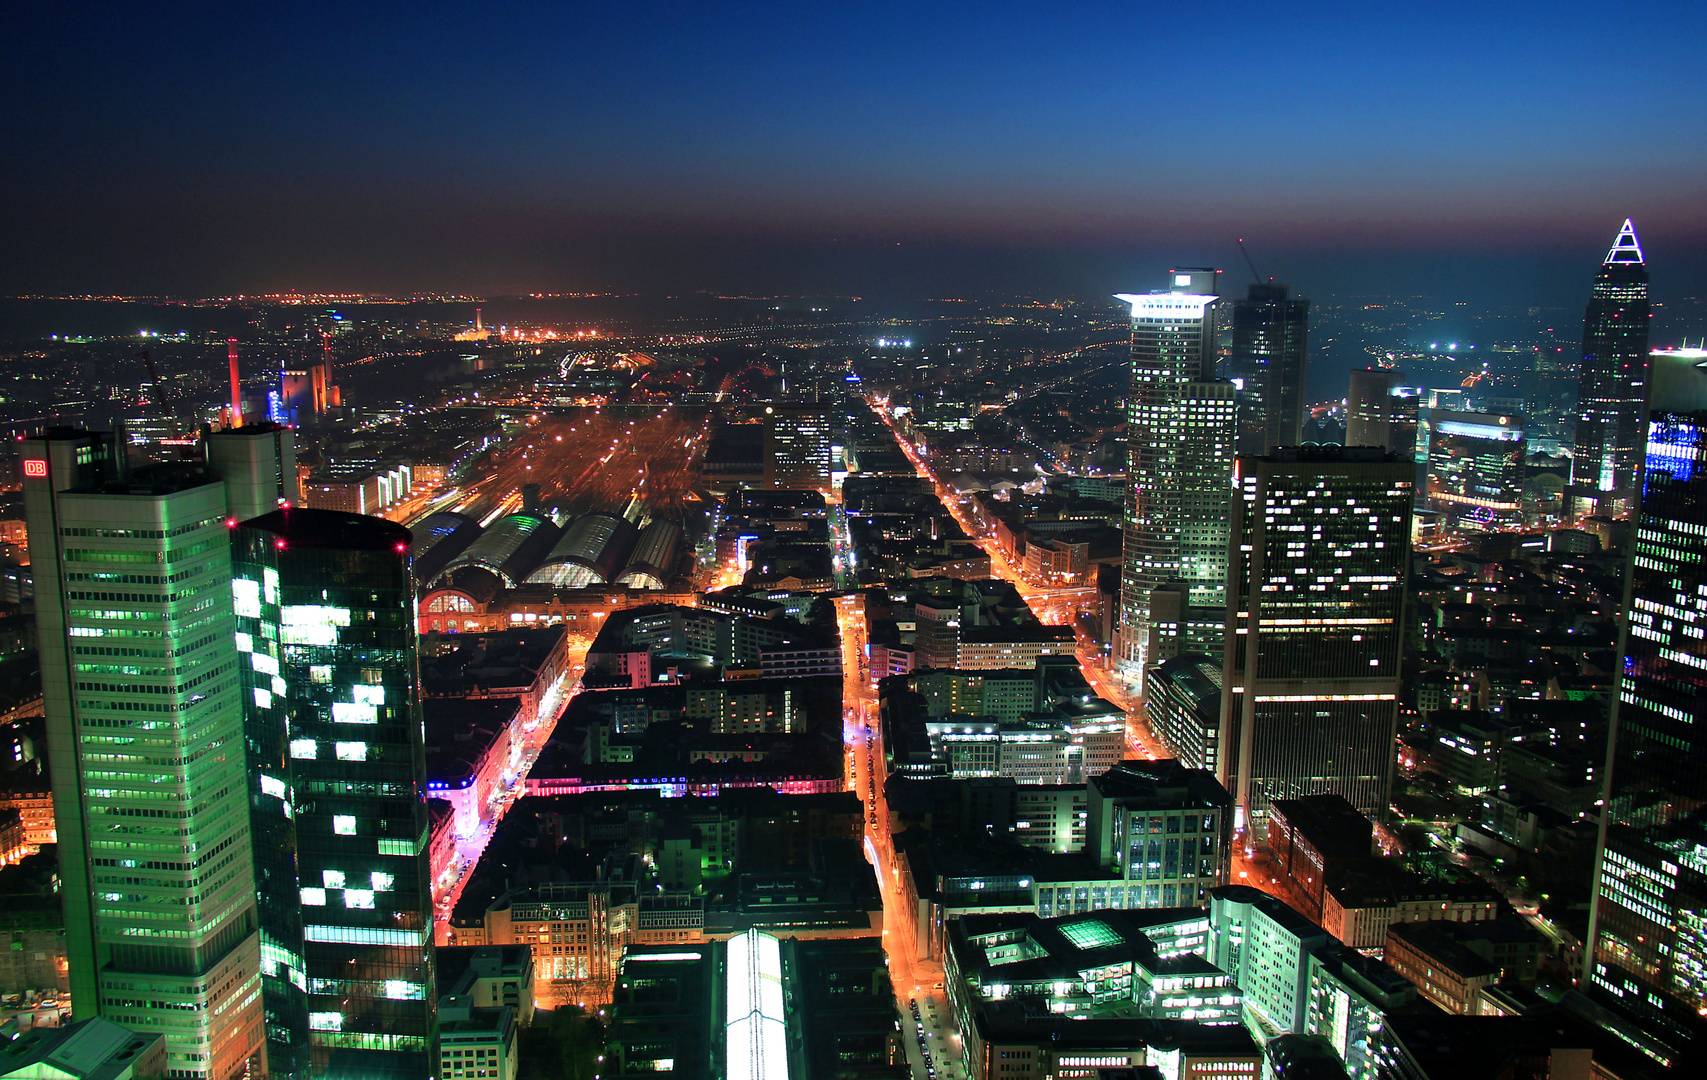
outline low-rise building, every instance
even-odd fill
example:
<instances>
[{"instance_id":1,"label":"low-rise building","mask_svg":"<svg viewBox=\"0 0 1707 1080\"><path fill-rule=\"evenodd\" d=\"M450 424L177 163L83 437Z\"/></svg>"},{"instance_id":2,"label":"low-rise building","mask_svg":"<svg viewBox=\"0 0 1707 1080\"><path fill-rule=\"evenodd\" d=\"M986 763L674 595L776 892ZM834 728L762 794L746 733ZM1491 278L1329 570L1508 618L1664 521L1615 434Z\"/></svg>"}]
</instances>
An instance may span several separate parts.
<instances>
[{"instance_id":1,"label":"low-rise building","mask_svg":"<svg viewBox=\"0 0 1707 1080\"><path fill-rule=\"evenodd\" d=\"M1467 922L1492 920L1498 916L1501 899L1491 888L1479 882L1445 882L1406 871L1387 860L1370 859L1359 865L1337 871L1328 877L1322 900L1321 926L1351 948L1377 950L1384 948L1389 927L1396 923L1438 921Z\"/></svg>"},{"instance_id":2,"label":"low-rise building","mask_svg":"<svg viewBox=\"0 0 1707 1080\"><path fill-rule=\"evenodd\" d=\"M439 988L446 994L467 997L475 1008L509 1007L515 1010L517 1021L524 1027L532 1022L535 1006L534 966L532 951L524 945L486 945L482 946L439 946L435 953Z\"/></svg>"},{"instance_id":3,"label":"low-rise building","mask_svg":"<svg viewBox=\"0 0 1707 1080\"><path fill-rule=\"evenodd\" d=\"M1209 1025L1194 1021L1099 1018L1073 1019L1018 1001L980 1002L971 1014L960 1019L965 1067L971 1080L1097 1080L1110 1077L1162 1077L1168 1080L1256 1080L1263 1075L1263 1050L1245 1029L1236 1024Z\"/></svg>"},{"instance_id":4,"label":"low-rise building","mask_svg":"<svg viewBox=\"0 0 1707 1080\"><path fill-rule=\"evenodd\" d=\"M1210 927L1202 909L1186 908L1133 912L1097 911L1047 920L1030 915L968 915L951 926L943 961L945 988L956 1014L969 1016L983 1003L1025 998L1045 1003L1050 1012L1074 1019L1104 1017L1189 1020L1205 1024L1233 1024L1238 1022L1241 994L1230 973L1205 959Z\"/></svg>"},{"instance_id":5,"label":"low-rise building","mask_svg":"<svg viewBox=\"0 0 1707 1080\"><path fill-rule=\"evenodd\" d=\"M438 1000L437 1029L440 1068L437 1075L445 1080L473 1080L478 1077L493 1080L516 1080L519 1068L517 1048L519 1028L515 1009L509 1006L486 1008L476 1006L470 995L444 995Z\"/></svg>"},{"instance_id":6,"label":"low-rise building","mask_svg":"<svg viewBox=\"0 0 1707 1080\"><path fill-rule=\"evenodd\" d=\"M167 1075L167 1057L164 1035L139 1033L99 1016L62 1027L32 1027L8 1042L0 1042L0 1080L159 1080Z\"/></svg>"},{"instance_id":7,"label":"low-rise building","mask_svg":"<svg viewBox=\"0 0 1707 1080\"><path fill-rule=\"evenodd\" d=\"M1327 878L1338 869L1363 863L1373 856L1373 823L1340 794L1326 793L1297 799L1275 800L1269 808L1268 845L1278 871L1311 917L1320 917Z\"/></svg>"},{"instance_id":8,"label":"low-rise building","mask_svg":"<svg viewBox=\"0 0 1707 1080\"><path fill-rule=\"evenodd\" d=\"M1273 1033L1306 1033L1309 1010L1309 986L1315 955L1336 944L1324 931L1279 899L1244 885L1229 885L1212 891L1208 915L1213 935L1208 959L1229 972L1242 990L1248 1020Z\"/></svg>"},{"instance_id":9,"label":"low-rise building","mask_svg":"<svg viewBox=\"0 0 1707 1080\"><path fill-rule=\"evenodd\" d=\"M1414 984L1423 997L1450 1013L1457 1015L1478 1015L1481 1007L1481 990L1498 982L1501 972L1500 965L1459 943L1438 924L1419 923L1415 924L1397 924L1389 928L1384 957L1386 963Z\"/></svg>"},{"instance_id":10,"label":"low-rise building","mask_svg":"<svg viewBox=\"0 0 1707 1080\"><path fill-rule=\"evenodd\" d=\"M1231 796L1207 770L1186 768L1174 758L1157 761L1128 760L1088 780L1088 834L1094 838L1094 853L1100 864L1130 882L1144 882L1146 906L1164 907L1204 905L1210 890L1227 882L1232 828Z\"/></svg>"}]
</instances>

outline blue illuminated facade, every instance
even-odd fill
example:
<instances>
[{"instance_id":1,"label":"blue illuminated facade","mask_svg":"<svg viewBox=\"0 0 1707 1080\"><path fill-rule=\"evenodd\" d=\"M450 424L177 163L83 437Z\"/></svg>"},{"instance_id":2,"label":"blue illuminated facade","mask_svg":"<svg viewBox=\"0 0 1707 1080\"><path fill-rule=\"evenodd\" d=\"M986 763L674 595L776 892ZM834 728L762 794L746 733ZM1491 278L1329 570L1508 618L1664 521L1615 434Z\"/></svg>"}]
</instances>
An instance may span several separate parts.
<instances>
[{"instance_id":1,"label":"blue illuminated facade","mask_svg":"<svg viewBox=\"0 0 1707 1080\"><path fill-rule=\"evenodd\" d=\"M1591 924L1589 984L1595 993L1637 1022L1650 1055L1684 1068L1691 1047L1700 1045L1707 1005L1707 474L1702 471L1707 413L1654 412L1650 421L1646 472L1632 564L1628 640L1612 745L1610 782Z\"/></svg>"}]
</instances>

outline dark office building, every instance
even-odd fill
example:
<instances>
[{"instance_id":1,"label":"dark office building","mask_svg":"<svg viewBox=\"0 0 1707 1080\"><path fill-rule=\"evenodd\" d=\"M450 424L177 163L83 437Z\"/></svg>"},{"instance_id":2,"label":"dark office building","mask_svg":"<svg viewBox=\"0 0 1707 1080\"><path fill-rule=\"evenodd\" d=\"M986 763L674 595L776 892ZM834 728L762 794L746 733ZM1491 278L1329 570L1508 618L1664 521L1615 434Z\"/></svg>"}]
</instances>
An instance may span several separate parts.
<instances>
[{"instance_id":1,"label":"dark office building","mask_svg":"<svg viewBox=\"0 0 1707 1080\"><path fill-rule=\"evenodd\" d=\"M1221 658L1195 654L1185 654L1165 660L1149 672L1147 713L1151 730L1183 765L1215 773L1218 768L1222 665Z\"/></svg>"},{"instance_id":2,"label":"dark office building","mask_svg":"<svg viewBox=\"0 0 1707 1080\"><path fill-rule=\"evenodd\" d=\"M425 763L418 686L408 529L380 519L324 510L300 509L270 513L242 524L237 533L232 586L249 713L246 725L258 837L271 837L278 858L261 861L263 945L270 1045L292 1033L272 1029L297 1015L288 987L298 989L313 1073L333 1077L425 1077L435 1075L434 1016L437 1000L432 959L432 915L426 847ZM296 881L291 883L286 851L296 850Z\"/></svg>"},{"instance_id":3,"label":"dark office building","mask_svg":"<svg viewBox=\"0 0 1707 1080\"><path fill-rule=\"evenodd\" d=\"M1232 304L1232 350L1227 372L1237 387L1237 453L1262 455L1275 446L1296 445L1300 440L1309 300L1289 297L1285 284L1259 283L1248 286L1247 297Z\"/></svg>"},{"instance_id":4,"label":"dark office building","mask_svg":"<svg viewBox=\"0 0 1707 1080\"><path fill-rule=\"evenodd\" d=\"M1344 446L1380 446L1404 460L1416 460L1419 398L1414 388L1402 386L1403 372L1387 368L1353 369L1349 378Z\"/></svg>"},{"instance_id":5,"label":"dark office building","mask_svg":"<svg viewBox=\"0 0 1707 1080\"><path fill-rule=\"evenodd\" d=\"M1386 807L1394 755L1415 465L1373 447L1278 447L1268 457L1239 457L1235 480L1218 777L1232 793L1245 828L1262 817L1270 801L1333 791L1366 813Z\"/></svg>"},{"instance_id":6,"label":"dark office building","mask_svg":"<svg viewBox=\"0 0 1707 1080\"><path fill-rule=\"evenodd\" d=\"M1642 426L1649 367L1649 327L1648 272L1632 223L1627 219L1595 278L1585 317L1572 471L1572 488L1583 511L1625 518L1632 512L1644 440Z\"/></svg>"}]
</instances>

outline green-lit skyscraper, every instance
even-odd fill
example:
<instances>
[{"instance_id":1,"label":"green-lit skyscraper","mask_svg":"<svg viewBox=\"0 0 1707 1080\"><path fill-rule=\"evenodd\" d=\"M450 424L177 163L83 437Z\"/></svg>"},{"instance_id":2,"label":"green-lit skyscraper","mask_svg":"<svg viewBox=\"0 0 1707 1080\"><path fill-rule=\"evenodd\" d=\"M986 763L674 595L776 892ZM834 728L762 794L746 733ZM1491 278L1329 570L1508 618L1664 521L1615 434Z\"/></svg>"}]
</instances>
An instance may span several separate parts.
<instances>
[{"instance_id":1,"label":"green-lit skyscraper","mask_svg":"<svg viewBox=\"0 0 1707 1080\"><path fill-rule=\"evenodd\" d=\"M245 686L256 814L271 814L279 849L295 848L295 881L284 857L259 867L270 1024L304 1023L312 1074L346 1078L435 1076L434 1024L437 999L432 958L433 916L428 878L424 748L419 704L408 529L380 519L324 510L281 510L244 522L237 530L232 584ZM295 1038L283 1026L272 1042Z\"/></svg>"},{"instance_id":2,"label":"green-lit skyscraper","mask_svg":"<svg viewBox=\"0 0 1707 1080\"><path fill-rule=\"evenodd\" d=\"M1120 611L1116 650L1117 669L1128 679L1142 680L1146 668L1182 651L1219 651L1226 591L1230 486L1236 439L1235 385L1214 378L1217 270L1175 269L1167 291L1117 297L1131 305L1132 327L1130 383L1126 406L1128 453L1128 491L1124 524Z\"/></svg>"},{"instance_id":3,"label":"green-lit skyscraper","mask_svg":"<svg viewBox=\"0 0 1707 1080\"><path fill-rule=\"evenodd\" d=\"M127 474L109 436L59 429L21 446L55 808L73 1009L78 1018L97 1015L166 1038L171 1077L222 1080L240 1074L262 1048L257 920L247 800L238 660L231 651L233 624L226 489L198 462L158 465Z\"/></svg>"}]
</instances>

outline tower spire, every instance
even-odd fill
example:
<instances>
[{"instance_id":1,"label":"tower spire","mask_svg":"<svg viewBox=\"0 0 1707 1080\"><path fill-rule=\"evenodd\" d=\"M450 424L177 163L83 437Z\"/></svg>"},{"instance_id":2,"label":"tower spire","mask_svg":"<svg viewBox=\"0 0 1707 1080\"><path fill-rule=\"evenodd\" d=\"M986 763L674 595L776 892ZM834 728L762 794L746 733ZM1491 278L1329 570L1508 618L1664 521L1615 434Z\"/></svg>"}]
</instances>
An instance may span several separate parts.
<instances>
[{"instance_id":1,"label":"tower spire","mask_svg":"<svg viewBox=\"0 0 1707 1080\"><path fill-rule=\"evenodd\" d=\"M242 403L239 373L239 361L236 337L227 338L231 405L231 424L233 428L242 426Z\"/></svg>"},{"instance_id":2,"label":"tower spire","mask_svg":"<svg viewBox=\"0 0 1707 1080\"><path fill-rule=\"evenodd\" d=\"M1627 217L1612 247L1604 260L1604 265L1625 264L1643 264L1645 260L1631 220Z\"/></svg>"}]
</instances>

